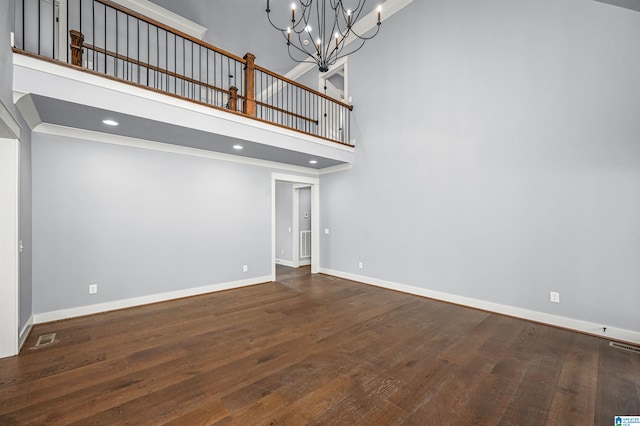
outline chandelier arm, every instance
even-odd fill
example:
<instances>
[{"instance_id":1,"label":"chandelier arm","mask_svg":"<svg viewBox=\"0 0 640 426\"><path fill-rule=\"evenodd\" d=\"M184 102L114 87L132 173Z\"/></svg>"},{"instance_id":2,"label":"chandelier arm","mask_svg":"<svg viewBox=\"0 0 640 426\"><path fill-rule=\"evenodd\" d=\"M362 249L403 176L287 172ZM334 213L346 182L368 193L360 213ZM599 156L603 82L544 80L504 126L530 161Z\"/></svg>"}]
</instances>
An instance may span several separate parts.
<instances>
[{"instance_id":1,"label":"chandelier arm","mask_svg":"<svg viewBox=\"0 0 640 426\"><path fill-rule=\"evenodd\" d=\"M361 40L360 46L353 50L350 50L346 53L341 53L337 55L336 56L333 62L333 63L337 62L337 60L355 53L361 49L364 46L365 42L364 40Z\"/></svg>"},{"instance_id":2,"label":"chandelier arm","mask_svg":"<svg viewBox=\"0 0 640 426\"><path fill-rule=\"evenodd\" d=\"M290 58L296 62L308 62L308 59L310 59L317 64L318 64L318 62L313 55L291 42L288 46L288 53ZM301 53L301 54L304 58L305 59L300 59L296 57L293 53L297 52L296 51ZM292 54L292 46L294 50L295 49Z\"/></svg>"},{"instance_id":3,"label":"chandelier arm","mask_svg":"<svg viewBox=\"0 0 640 426\"><path fill-rule=\"evenodd\" d=\"M327 40L327 52L326 57L330 57L338 47L340 39L338 42L331 52L332 53L329 53L329 49L334 45L334 36L333 38L334 33L337 33L336 28L338 28L339 30L338 23L339 14L338 16L338 10L337 8L332 10L334 10L333 16L334 20L333 21L333 25L330 32L329 31L330 36Z\"/></svg>"},{"instance_id":4,"label":"chandelier arm","mask_svg":"<svg viewBox=\"0 0 640 426\"><path fill-rule=\"evenodd\" d=\"M320 72L325 72L341 58L354 53L361 49L367 40L374 38L379 32L381 23L378 21L376 30L361 34L355 32L353 28L359 20L364 11L366 0L358 0L353 10L345 8L343 0L294 0L291 12L291 27L281 28L272 21L270 11L269 0L267 0L266 14L270 25L281 32L287 44L288 55L292 61L302 63L314 63L319 66ZM299 5L299 12L296 13L295 3ZM347 41L360 42L351 44L347 47ZM317 25L315 32L310 23ZM332 17L334 22L326 21ZM314 37L314 31L319 37ZM312 3L316 1L315 8ZM353 38L348 39L353 34Z\"/></svg>"},{"instance_id":5,"label":"chandelier arm","mask_svg":"<svg viewBox=\"0 0 640 426\"><path fill-rule=\"evenodd\" d=\"M314 61L309 61L309 56L308 56L303 59L299 59L293 56L290 49L288 49L288 52L290 59L296 62L301 63L314 63L318 64L317 61L313 60Z\"/></svg>"},{"instance_id":6,"label":"chandelier arm","mask_svg":"<svg viewBox=\"0 0 640 426\"><path fill-rule=\"evenodd\" d=\"M351 21L355 22L359 20L360 18L360 16L364 9L365 3L366 5L366 0L363 0L362 3L359 0L358 4L352 12L352 13L354 16L353 20Z\"/></svg>"},{"instance_id":7,"label":"chandelier arm","mask_svg":"<svg viewBox=\"0 0 640 426\"><path fill-rule=\"evenodd\" d=\"M314 53L314 51L310 51L306 49L303 38L302 37L302 33L297 33L298 39L298 44L292 42L291 45L298 50L304 54L308 56L312 56ZM314 44L312 43L308 43L312 45Z\"/></svg>"},{"instance_id":8,"label":"chandelier arm","mask_svg":"<svg viewBox=\"0 0 640 426\"><path fill-rule=\"evenodd\" d=\"M377 23L375 32L369 36L362 36L357 33L351 29L350 32L352 34L359 39L362 40L366 41L371 39L375 37L378 33L380 29L381 23Z\"/></svg>"},{"instance_id":9,"label":"chandelier arm","mask_svg":"<svg viewBox=\"0 0 640 426\"><path fill-rule=\"evenodd\" d=\"M267 17L269 22L272 26L274 28L282 32L286 32L288 30L284 29L283 29L277 26L272 22L270 13L270 9L268 9L266 10L267 14Z\"/></svg>"}]
</instances>

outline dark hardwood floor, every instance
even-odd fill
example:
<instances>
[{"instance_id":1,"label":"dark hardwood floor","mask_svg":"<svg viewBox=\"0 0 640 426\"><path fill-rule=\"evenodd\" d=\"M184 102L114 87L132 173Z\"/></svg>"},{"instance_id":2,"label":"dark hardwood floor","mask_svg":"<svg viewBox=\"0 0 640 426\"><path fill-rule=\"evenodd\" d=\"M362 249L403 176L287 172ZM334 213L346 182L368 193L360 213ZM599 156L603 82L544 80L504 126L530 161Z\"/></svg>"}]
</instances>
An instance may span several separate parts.
<instances>
[{"instance_id":1,"label":"dark hardwood floor","mask_svg":"<svg viewBox=\"0 0 640 426\"><path fill-rule=\"evenodd\" d=\"M640 415L640 355L609 347L607 340L321 275L310 276L309 268L291 269L279 266L277 282L36 326L19 356L0 360L0 424L66 424L101 425L127 424L224 425L296 425L300 424L417 425L478 424L495 425L613 425L614 415ZM56 332L58 342L46 348L32 349L39 335Z\"/></svg>"}]
</instances>

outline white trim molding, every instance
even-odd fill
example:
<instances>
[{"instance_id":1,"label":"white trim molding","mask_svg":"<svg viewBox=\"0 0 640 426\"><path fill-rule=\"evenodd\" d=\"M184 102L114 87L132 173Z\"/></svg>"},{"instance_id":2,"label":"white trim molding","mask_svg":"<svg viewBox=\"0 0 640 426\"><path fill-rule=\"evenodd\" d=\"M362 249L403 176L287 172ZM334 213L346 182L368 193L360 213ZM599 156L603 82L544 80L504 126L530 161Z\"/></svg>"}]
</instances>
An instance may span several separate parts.
<instances>
[{"instance_id":1,"label":"white trim molding","mask_svg":"<svg viewBox=\"0 0 640 426\"><path fill-rule=\"evenodd\" d=\"M294 173L301 173L313 176L318 176L348 170L353 167L350 163L341 164L320 169L311 168L272 161L217 152L203 149L165 143L130 137L111 134L47 123L37 124L32 132L37 133L109 144L177 154L255 166L262 167Z\"/></svg>"},{"instance_id":2,"label":"white trim molding","mask_svg":"<svg viewBox=\"0 0 640 426\"><path fill-rule=\"evenodd\" d=\"M114 0L115 3L146 16L152 19L162 23L198 39L202 40L208 29L205 27L182 16L170 11L147 0Z\"/></svg>"},{"instance_id":3,"label":"white trim molding","mask_svg":"<svg viewBox=\"0 0 640 426\"><path fill-rule=\"evenodd\" d=\"M320 235L319 217L320 205L320 199L319 195L320 187L320 182L317 177L313 177L275 173L271 173L271 192L272 196L271 217L271 223L272 227L271 232L272 252L271 250L272 281L276 281L276 181L280 181L291 182L295 184L303 184L311 187L311 227L312 235L316 236ZM311 251L312 255L311 262L311 273L315 274L320 272L320 251L319 238L312 237L312 246Z\"/></svg>"},{"instance_id":4,"label":"white trim molding","mask_svg":"<svg viewBox=\"0 0 640 426\"><path fill-rule=\"evenodd\" d=\"M19 304L19 164L20 142L16 139L0 139L0 277L0 358L18 354Z\"/></svg>"},{"instance_id":5,"label":"white trim molding","mask_svg":"<svg viewBox=\"0 0 640 426\"><path fill-rule=\"evenodd\" d=\"M346 164L342 164L334 166L324 168L319 170L317 174L322 175L333 173L349 170L353 167L351 163L344 163Z\"/></svg>"},{"instance_id":6,"label":"white trim molding","mask_svg":"<svg viewBox=\"0 0 640 426\"><path fill-rule=\"evenodd\" d=\"M139 306L210 293L265 283L271 281L271 276L261 276L227 283L222 283L187 289L119 300L97 304L42 313L33 315L33 323L37 324L105 312Z\"/></svg>"},{"instance_id":7,"label":"white trim molding","mask_svg":"<svg viewBox=\"0 0 640 426\"><path fill-rule=\"evenodd\" d=\"M297 267L292 261L288 260L280 259L276 258L275 263L281 265L293 268L297 268Z\"/></svg>"},{"instance_id":8,"label":"white trim molding","mask_svg":"<svg viewBox=\"0 0 640 426\"><path fill-rule=\"evenodd\" d=\"M33 130L34 133L38 133L63 137L137 148L170 153L217 160L281 170L291 172L303 173L318 176L321 169L315 169L271 161L245 157L213 151L154 141L87 130L46 123L37 126Z\"/></svg>"},{"instance_id":9,"label":"white trim molding","mask_svg":"<svg viewBox=\"0 0 640 426\"><path fill-rule=\"evenodd\" d=\"M636 331L606 326L606 333L603 329L604 325L526 309L509 306L477 299L441 292L403 284L325 268L321 268L320 272L326 274L383 288L451 303L463 306L518 318L575 331L608 339L618 340L635 344L640 344L640 331Z\"/></svg>"},{"instance_id":10,"label":"white trim molding","mask_svg":"<svg viewBox=\"0 0 640 426\"><path fill-rule=\"evenodd\" d=\"M29 335L34 323L33 324L34 318L32 314L25 325L24 325L19 334L19 350L20 350L26 341Z\"/></svg>"}]
</instances>

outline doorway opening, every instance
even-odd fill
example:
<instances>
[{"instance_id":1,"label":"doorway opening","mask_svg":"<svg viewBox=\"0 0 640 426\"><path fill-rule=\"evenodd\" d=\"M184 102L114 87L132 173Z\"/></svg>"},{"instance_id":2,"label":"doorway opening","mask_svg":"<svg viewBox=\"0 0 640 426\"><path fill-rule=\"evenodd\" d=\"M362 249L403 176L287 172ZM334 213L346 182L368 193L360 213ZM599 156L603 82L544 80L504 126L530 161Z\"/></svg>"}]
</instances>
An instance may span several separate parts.
<instances>
[{"instance_id":1,"label":"doorway opening","mask_svg":"<svg viewBox=\"0 0 640 426\"><path fill-rule=\"evenodd\" d=\"M310 267L311 273L319 273L319 179L300 176L272 173L272 280L276 281L277 269L283 270L283 267L291 268ZM275 267L280 264L280 268Z\"/></svg>"},{"instance_id":2,"label":"doorway opening","mask_svg":"<svg viewBox=\"0 0 640 426\"><path fill-rule=\"evenodd\" d=\"M328 96L344 103L352 103L349 93L347 57L338 61L333 65L329 71L323 73L319 72L319 91ZM319 128L322 129L323 135L335 140L347 141L349 133L347 115L349 112L343 109L336 111L326 109L323 102L319 100Z\"/></svg>"}]
</instances>

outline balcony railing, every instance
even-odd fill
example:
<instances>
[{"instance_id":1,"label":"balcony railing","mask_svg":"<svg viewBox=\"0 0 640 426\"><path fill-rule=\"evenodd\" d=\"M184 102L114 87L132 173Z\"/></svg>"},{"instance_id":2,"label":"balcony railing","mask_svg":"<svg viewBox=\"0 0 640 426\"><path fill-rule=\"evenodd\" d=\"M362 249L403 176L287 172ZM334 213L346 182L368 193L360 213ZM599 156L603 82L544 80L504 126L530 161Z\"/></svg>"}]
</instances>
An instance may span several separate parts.
<instances>
[{"instance_id":1,"label":"balcony railing","mask_svg":"<svg viewBox=\"0 0 640 426\"><path fill-rule=\"evenodd\" d=\"M256 65L252 53L239 57L107 0L16 0L15 52L35 55L150 89L294 130L343 144L351 145L349 134L349 114L351 106Z\"/></svg>"}]
</instances>

